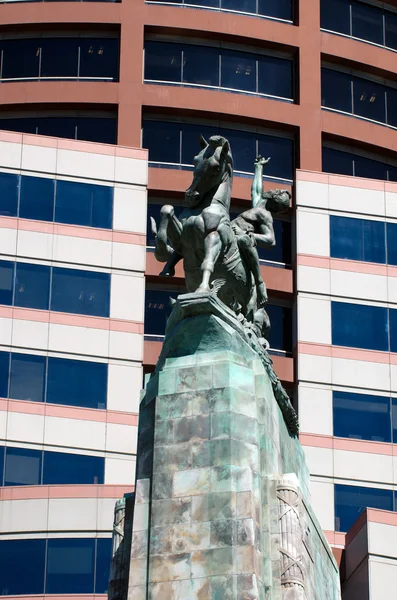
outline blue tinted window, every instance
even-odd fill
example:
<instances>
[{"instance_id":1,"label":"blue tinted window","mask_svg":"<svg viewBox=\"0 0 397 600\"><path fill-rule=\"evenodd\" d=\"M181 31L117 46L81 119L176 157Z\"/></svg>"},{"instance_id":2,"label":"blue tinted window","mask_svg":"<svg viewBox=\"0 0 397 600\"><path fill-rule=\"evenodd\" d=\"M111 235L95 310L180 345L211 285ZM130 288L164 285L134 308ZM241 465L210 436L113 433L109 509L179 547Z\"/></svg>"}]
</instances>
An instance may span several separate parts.
<instances>
[{"instance_id":1,"label":"blue tinted window","mask_svg":"<svg viewBox=\"0 0 397 600\"><path fill-rule=\"evenodd\" d=\"M336 345L359 348L384 351L388 351L389 347L388 338L388 318L387 309L382 307L361 305L341 302L332 302L332 344Z\"/></svg>"},{"instance_id":2,"label":"blue tinted window","mask_svg":"<svg viewBox=\"0 0 397 600\"><path fill-rule=\"evenodd\" d=\"M389 88L387 90L387 123L393 127L397 127L397 89Z\"/></svg>"},{"instance_id":3,"label":"blue tinted window","mask_svg":"<svg viewBox=\"0 0 397 600\"><path fill-rule=\"evenodd\" d=\"M393 511L393 491L373 488L351 486L339 485L335 485L335 531L347 532L361 514L367 507Z\"/></svg>"},{"instance_id":4,"label":"blue tinted window","mask_svg":"<svg viewBox=\"0 0 397 600\"><path fill-rule=\"evenodd\" d=\"M390 12L385 12L385 41L386 45L390 48L397 49L397 14Z\"/></svg>"},{"instance_id":5,"label":"blue tinted window","mask_svg":"<svg viewBox=\"0 0 397 600\"><path fill-rule=\"evenodd\" d=\"M397 398L392 398L392 424L393 436L392 440L395 445L397 442Z\"/></svg>"},{"instance_id":6,"label":"blue tinted window","mask_svg":"<svg viewBox=\"0 0 397 600\"><path fill-rule=\"evenodd\" d=\"M42 457L42 451L10 447L6 447L6 453L5 470L4 485L9 486L32 485L41 485L41 479Z\"/></svg>"},{"instance_id":7,"label":"blue tinted window","mask_svg":"<svg viewBox=\"0 0 397 600\"><path fill-rule=\"evenodd\" d=\"M20 539L16 540L0 540L0 573L1 591L2 595L32 595L44 593L44 579L46 539L40 539L32 540L30 539ZM23 574L20 572L23 565Z\"/></svg>"},{"instance_id":8,"label":"blue tinted window","mask_svg":"<svg viewBox=\"0 0 397 600\"><path fill-rule=\"evenodd\" d=\"M389 323L390 331L390 351L393 352L397 352L397 310L395 309L390 309L389 311L389 315L390 325Z\"/></svg>"},{"instance_id":9,"label":"blue tinted window","mask_svg":"<svg viewBox=\"0 0 397 600\"><path fill-rule=\"evenodd\" d=\"M322 106L350 113L353 111L352 100L352 86L351 81L352 79L350 75L337 71L325 68L321 68L321 87L322 97L321 102Z\"/></svg>"},{"instance_id":10,"label":"blue tinted window","mask_svg":"<svg viewBox=\"0 0 397 600\"><path fill-rule=\"evenodd\" d=\"M356 177L373 178L371 179L387 180L387 165L383 163L376 160L365 158L361 156L355 155L354 158L354 174Z\"/></svg>"},{"instance_id":11,"label":"blue tinted window","mask_svg":"<svg viewBox=\"0 0 397 600\"><path fill-rule=\"evenodd\" d=\"M386 119L385 86L363 78L355 77L353 79L353 90L354 114L373 120L385 123Z\"/></svg>"},{"instance_id":12,"label":"blue tinted window","mask_svg":"<svg viewBox=\"0 0 397 600\"><path fill-rule=\"evenodd\" d=\"M19 216L24 218L47 221L52 221L54 212L54 180L45 178L22 176L21 181L20 203Z\"/></svg>"},{"instance_id":13,"label":"blue tinted window","mask_svg":"<svg viewBox=\"0 0 397 600\"><path fill-rule=\"evenodd\" d=\"M386 260L385 237L385 226L384 222L334 216L330 216L331 257L338 258L378 263L384 264Z\"/></svg>"},{"instance_id":14,"label":"blue tinted window","mask_svg":"<svg viewBox=\"0 0 397 600\"><path fill-rule=\"evenodd\" d=\"M222 51L221 66L221 87L226 88L254 92L256 91L256 60L254 55L247 54L239 52L225 50Z\"/></svg>"},{"instance_id":15,"label":"blue tinted window","mask_svg":"<svg viewBox=\"0 0 397 600\"><path fill-rule=\"evenodd\" d=\"M258 56L258 92L282 98L292 99L294 97L293 82L293 61L269 56Z\"/></svg>"},{"instance_id":16,"label":"blue tinted window","mask_svg":"<svg viewBox=\"0 0 397 600\"><path fill-rule=\"evenodd\" d=\"M10 357L10 353L8 352L0 351L0 398L8 398L8 381L9 377Z\"/></svg>"},{"instance_id":17,"label":"blue tinted window","mask_svg":"<svg viewBox=\"0 0 397 600\"><path fill-rule=\"evenodd\" d=\"M10 382L9 397L13 399L33 401L40 402L44 402L44 396L46 372L46 358L43 356L30 355L26 354L12 353L11 356Z\"/></svg>"},{"instance_id":18,"label":"blue tinted window","mask_svg":"<svg viewBox=\"0 0 397 600\"><path fill-rule=\"evenodd\" d=\"M2 79L8 79L39 78L40 50L40 40L36 39L18 39L16 40L9 40L3 41Z\"/></svg>"},{"instance_id":19,"label":"blue tinted window","mask_svg":"<svg viewBox=\"0 0 397 600\"><path fill-rule=\"evenodd\" d=\"M95 594L105 594L108 590L109 572L112 554L112 538L97 538L97 545L96 567L95 588Z\"/></svg>"},{"instance_id":20,"label":"blue tinted window","mask_svg":"<svg viewBox=\"0 0 397 600\"><path fill-rule=\"evenodd\" d=\"M79 43L79 39L67 38L44 38L40 41L41 49L41 77L73 77L77 78L78 73Z\"/></svg>"},{"instance_id":21,"label":"blue tinted window","mask_svg":"<svg viewBox=\"0 0 397 600\"><path fill-rule=\"evenodd\" d=\"M157 204L151 203L153 204L148 204L147 209L147 230L146 228L147 235L146 242L147 246L155 246L155 240L154 236L152 232L151 217L154 218L158 228L160 221L160 211L163 204ZM182 211L183 207L174 205L174 211L176 216L178 217Z\"/></svg>"},{"instance_id":22,"label":"blue tinted window","mask_svg":"<svg viewBox=\"0 0 397 600\"><path fill-rule=\"evenodd\" d=\"M322 147L322 171L328 173L334 173L353 176L354 172L354 155L347 152L342 151L326 147Z\"/></svg>"},{"instance_id":23,"label":"blue tinted window","mask_svg":"<svg viewBox=\"0 0 397 600\"><path fill-rule=\"evenodd\" d=\"M232 10L242 12L252 13L256 13L256 0L221 0L221 5L222 9L227 10Z\"/></svg>"},{"instance_id":24,"label":"blue tinted window","mask_svg":"<svg viewBox=\"0 0 397 600\"><path fill-rule=\"evenodd\" d=\"M56 195L55 218L56 222L111 229L112 225L113 199L113 188L99 185L80 183L58 180L56 186Z\"/></svg>"},{"instance_id":25,"label":"blue tinted window","mask_svg":"<svg viewBox=\"0 0 397 600\"><path fill-rule=\"evenodd\" d=\"M115 38L90 39L84 38L79 41L80 49L80 55L79 76L93 78L107 78L117 80L118 76L119 48L119 40Z\"/></svg>"},{"instance_id":26,"label":"blue tinted window","mask_svg":"<svg viewBox=\"0 0 397 600\"><path fill-rule=\"evenodd\" d=\"M222 129L219 133L227 138L231 146L232 154L233 154L234 168L237 171L250 173L253 172L253 161L252 157L256 155L257 139L256 134L242 131ZM190 160L192 162L194 154Z\"/></svg>"},{"instance_id":27,"label":"blue tinted window","mask_svg":"<svg viewBox=\"0 0 397 600\"><path fill-rule=\"evenodd\" d=\"M149 161L155 162L180 163L180 126L176 123L163 123L156 121L145 121L143 132L143 141L142 146L149 150Z\"/></svg>"},{"instance_id":28,"label":"blue tinted window","mask_svg":"<svg viewBox=\"0 0 397 600\"><path fill-rule=\"evenodd\" d=\"M14 273L14 262L0 260L0 304L7 305L12 305L13 301Z\"/></svg>"},{"instance_id":29,"label":"blue tinted window","mask_svg":"<svg viewBox=\"0 0 397 600\"><path fill-rule=\"evenodd\" d=\"M110 292L110 274L104 273L54 267L53 269L52 284L51 310L57 311L96 316L109 317Z\"/></svg>"},{"instance_id":30,"label":"blue tinted window","mask_svg":"<svg viewBox=\"0 0 397 600\"><path fill-rule=\"evenodd\" d=\"M370 41L381 45L384 43L383 30L383 13L382 9L362 2L352 2L352 35L355 37Z\"/></svg>"},{"instance_id":31,"label":"blue tinted window","mask_svg":"<svg viewBox=\"0 0 397 600\"><path fill-rule=\"evenodd\" d=\"M32 308L48 310L49 304L50 271L50 267L41 265L24 263L16 262L15 289L15 297L14 302L15 306L27 307Z\"/></svg>"},{"instance_id":32,"label":"blue tinted window","mask_svg":"<svg viewBox=\"0 0 397 600\"><path fill-rule=\"evenodd\" d=\"M44 453L43 476L43 485L66 484L103 484L104 480L104 458L93 456L48 451Z\"/></svg>"},{"instance_id":33,"label":"blue tinted window","mask_svg":"<svg viewBox=\"0 0 397 600\"><path fill-rule=\"evenodd\" d=\"M183 49L183 77L182 81L185 83L193 83L198 85L219 87L220 83L220 49L200 46L186 45Z\"/></svg>"},{"instance_id":34,"label":"blue tinted window","mask_svg":"<svg viewBox=\"0 0 397 600\"><path fill-rule=\"evenodd\" d=\"M0 446L0 486L4 485L3 484L4 471L5 455L5 448L4 446Z\"/></svg>"},{"instance_id":35,"label":"blue tinted window","mask_svg":"<svg viewBox=\"0 0 397 600\"><path fill-rule=\"evenodd\" d=\"M181 69L182 47L180 44L146 41L145 44L145 71L144 78L148 80L177 82L181 81Z\"/></svg>"},{"instance_id":36,"label":"blue tinted window","mask_svg":"<svg viewBox=\"0 0 397 600\"><path fill-rule=\"evenodd\" d=\"M276 246L272 248L262 248L257 246L258 255L261 260L283 263L290 265L292 260L291 235L291 222L274 219L273 223L276 241Z\"/></svg>"},{"instance_id":37,"label":"blue tinted window","mask_svg":"<svg viewBox=\"0 0 397 600\"><path fill-rule=\"evenodd\" d=\"M293 0L258 0L258 14L291 21L293 20Z\"/></svg>"},{"instance_id":38,"label":"blue tinted window","mask_svg":"<svg viewBox=\"0 0 397 600\"><path fill-rule=\"evenodd\" d=\"M104 118L82 117L76 120L76 139L110 144L117 144L117 122L116 118L108 117Z\"/></svg>"},{"instance_id":39,"label":"blue tinted window","mask_svg":"<svg viewBox=\"0 0 397 600\"><path fill-rule=\"evenodd\" d=\"M0 215L5 216L17 216L18 206L18 198L19 178L16 174L0 173Z\"/></svg>"},{"instance_id":40,"label":"blue tinted window","mask_svg":"<svg viewBox=\"0 0 397 600\"><path fill-rule=\"evenodd\" d=\"M292 352L292 313L291 308L268 304L265 309L270 319L271 327L268 338L271 349L282 350L288 352Z\"/></svg>"},{"instance_id":41,"label":"blue tinted window","mask_svg":"<svg viewBox=\"0 0 397 600\"><path fill-rule=\"evenodd\" d=\"M350 0L321 0L321 28L349 35L350 33Z\"/></svg>"},{"instance_id":42,"label":"blue tinted window","mask_svg":"<svg viewBox=\"0 0 397 600\"><path fill-rule=\"evenodd\" d=\"M106 409L107 385L107 380L108 368L107 364L84 361L55 358L49 357L48 365L47 402L52 403L76 406L99 409Z\"/></svg>"},{"instance_id":43,"label":"blue tinted window","mask_svg":"<svg viewBox=\"0 0 397 600\"><path fill-rule=\"evenodd\" d=\"M170 305L170 297L175 299L179 293L160 290L150 290L146 289L145 294L145 313L144 324L145 334L154 335L164 335L165 333L166 321L172 309Z\"/></svg>"},{"instance_id":44,"label":"blue tinted window","mask_svg":"<svg viewBox=\"0 0 397 600\"><path fill-rule=\"evenodd\" d=\"M94 586L95 539L82 539L49 539L47 548L46 591L47 594L77 594L92 593Z\"/></svg>"},{"instance_id":45,"label":"blue tinted window","mask_svg":"<svg viewBox=\"0 0 397 600\"><path fill-rule=\"evenodd\" d=\"M201 151L201 147L199 144L199 138L202 134L207 141L212 135L222 134L220 131L212 127L188 124L182 124L182 155L181 162L185 165L193 165L193 158Z\"/></svg>"},{"instance_id":46,"label":"blue tinted window","mask_svg":"<svg viewBox=\"0 0 397 600\"><path fill-rule=\"evenodd\" d=\"M388 264L393 265L397 265L397 224L393 223L386 223L387 231L387 260Z\"/></svg>"},{"instance_id":47,"label":"blue tinted window","mask_svg":"<svg viewBox=\"0 0 397 600\"><path fill-rule=\"evenodd\" d=\"M262 135L258 137L258 154L262 156L271 157L271 161L266 167L264 174L277 178L288 180L292 180L294 176L294 144L292 139L273 136ZM250 168L251 172L253 172L253 167Z\"/></svg>"},{"instance_id":48,"label":"blue tinted window","mask_svg":"<svg viewBox=\"0 0 397 600\"><path fill-rule=\"evenodd\" d=\"M391 442L391 403L389 397L367 395L363 394L333 391L333 419L334 435L338 437L360 439L381 442Z\"/></svg>"}]
</instances>

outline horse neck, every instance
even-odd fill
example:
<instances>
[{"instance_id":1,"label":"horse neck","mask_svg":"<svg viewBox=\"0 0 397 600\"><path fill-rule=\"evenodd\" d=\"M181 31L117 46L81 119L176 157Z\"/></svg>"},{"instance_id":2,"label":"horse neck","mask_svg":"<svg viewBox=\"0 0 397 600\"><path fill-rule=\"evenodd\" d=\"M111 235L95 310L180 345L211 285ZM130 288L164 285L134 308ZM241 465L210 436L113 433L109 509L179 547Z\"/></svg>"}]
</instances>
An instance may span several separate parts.
<instances>
[{"instance_id":1,"label":"horse neck","mask_svg":"<svg viewBox=\"0 0 397 600\"><path fill-rule=\"evenodd\" d=\"M228 173L226 177L215 190L209 203L211 204L215 202L222 205L228 212L230 209L231 200L232 182L232 177Z\"/></svg>"}]
</instances>

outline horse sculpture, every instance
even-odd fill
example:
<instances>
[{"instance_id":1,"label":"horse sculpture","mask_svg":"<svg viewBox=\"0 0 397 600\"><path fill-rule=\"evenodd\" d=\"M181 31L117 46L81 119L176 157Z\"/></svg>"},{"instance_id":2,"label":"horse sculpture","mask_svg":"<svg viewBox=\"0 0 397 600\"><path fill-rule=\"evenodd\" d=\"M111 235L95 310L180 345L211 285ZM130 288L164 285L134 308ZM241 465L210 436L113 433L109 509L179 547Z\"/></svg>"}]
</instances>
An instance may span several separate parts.
<instances>
[{"instance_id":1,"label":"horse sculpture","mask_svg":"<svg viewBox=\"0 0 397 600\"><path fill-rule=\"evenodd\" d=\"M183 256L186 284L189 292L210 292L212 288L224 304L231 308L240 307L241 312L248 321L262 324L265 318L264 310L258 306L255 282L247 262L242 259L237 238L230 220L230 208L233 173L233 160L228 140L221 136L212 136L207 142L201 135L200 142L202 149L194 159L194 168L193 181L185 194L186 207L178 218L174 215L174 208L168 204L161 208L159 230L152 221L153 230L157 234L155 256L161 262L167 262L167 267L162 274L172 274L176 262ZM167 244L168 239L173 246Z\"/></svg>"}]
</instances>

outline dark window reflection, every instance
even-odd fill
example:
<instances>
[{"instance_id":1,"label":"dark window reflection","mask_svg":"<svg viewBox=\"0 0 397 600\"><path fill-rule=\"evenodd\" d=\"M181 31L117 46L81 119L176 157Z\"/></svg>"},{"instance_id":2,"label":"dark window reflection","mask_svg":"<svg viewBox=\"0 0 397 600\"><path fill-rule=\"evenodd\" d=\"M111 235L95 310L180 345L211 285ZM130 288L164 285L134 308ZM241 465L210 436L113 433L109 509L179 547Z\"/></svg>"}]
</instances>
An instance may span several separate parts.
<instances>
[{"instance_id":1,"label":"dark window reflection","mask_svg":"<svg viewBox=\"0 0 397 600\"><path fill-rule=\"evenodd\" d=\"M19 217L36 220L53 221L54 209L55 183L53 179L49 179L40 177L33 177L23 176L21 179L20 206L19 211Z\"/></svg>"},{"instance_id":2,"label":"dark window reflection","mask_svg":"<svg viewBox=\"0 0 397 600\"><path fill-rule=\"evenodd\" d=\"M65 138L76 139L76 119L72 117L44 117L37 120L37 134Z\"/></svg>"},{"instance_id":3,"label":"dark window reflection","mask_svg":"<svg viewBox=\"0 0 397 600\"><path fill-rule=\"evenodd\" d=\"M56 186L55 221L61 223L70 223L78 225L110 229L112 225L113 201L113 188L111 187L58 180Z\"/></svg>"},{"instance_id":4,"label":"dark window reflection","mask_svg":"<svg viewBox=\"0 0 397 600\"><path fill-rule=\"evenodd\" d=\"M392 265L397 266L397 223L386 223L387 233L387 260L388 264Z\"/></svg>"},{"instance_id":5,"label":"dark window reflection","mask_svg":"<svg viewBox=\"0 0 397 600\"><path fill-rule=\"evenodd\" d=\"M145 41L145 71L144 78L149 80L164 81L172 81L177 82L181 80L181 67L182 45L176 44L159 42Z\"/></svg>"},{"instance_id":6,"label":"dark window reflection","mask_svg":"<svg viewBox=\"0 0 397 600\"><path fill-rule=\"evenodd\" d=\"M383 13L382 9L362 2L352 2L352 35L355 37L370 41L381 45L384 43L383 34Z\"/></svg>"},{"instance_id":7,"label":"dark window reflection","mask_svg":"<svg viewBox=\"0 0 397 600\"><path fill-rule=\"evenodd\" d=\"M15 287L15 297L14 302L15 306L26 307L38 309L48 310L49 306L50 274L50 267L42 265L16 262Z\"/></svg>"},{"instance_id":8,"label":"dark window reflection","mask_svg":"<svg viewBox=\"0 0 397 600\"><path fill-rule=\"evenodd\" d=\"M2 76L3 79L16 79L39 78L40 52L40 40L28 39L19 39L17 40L9 40L2 42L3 49Z\"/></svg>"},{"instance_id":9,"label":"dark window reflection","mask_svg":"<svg viewBox=\"0 0 397 600\"><path fill-rule=\"evenodd\" d=\"M76 123L76 139L80 140L104 143L113 145L117 143L117 122L115 118L88 118L79 118Z\"/></svg>"},{"instance_id":10,"label":"dark window reflection","mask_svg":"<svg viewBox=\"0 0 397 600\"><path fill-rule=\"evenodd\" d=\"M360 439L381 442L391 442L391 402L389 397L365 395L364 394L333 391L333 418L334 436L346 438Z\"/></svg>"},{"instance_id":11,"label":"dark window reflection","mask_svg":"<svg viewBox=\"0 0 397 600\"><path fill-rule=\"evenodd\" d=\"M18 539L14 540L0 540L0 573L1 589L2 595L35 595L44 593L44 579L45 561L46 539ZM23 576L21 576L21 565L24 565L23 570Z\"/></svg>"},{"instance_id":12,"label":"dark window reflection","mask_svg":"<svg viewBox=\"0 0 397 600\"><path fill-rule=\"evenodd\" d=\"M112 554L112 538L99 538L97 541L96 570L95 581L95 594L105 594L108 590L109 572Z\"/></svg>"},{"instance_id":13,"label":"dark window reflection","mask_svg":"<svg viewBox=\"0 0 397 600\"><path fill-rule=\"evenodd\" d=\"M157 121L145 121L143 132L143 148L149 149L149 161L156 162L180 163L180 125L175 123L164 123Z\"/></svg>"},{"instance_id":14,"label":"dark window reflection","mask_svg":"<svg viewBox=\"0 0 397 600\"><path fill-rule=\"evenodd\" d=\"M19 448L7 447L6 452L5 472L4 485L7 486L36 485L41 485L42 451Z\"/></svg>"},{"instance_id":15,"label":"dark window reflection","mask_svg":"<svg viewBox=\"0 0 397 600\"><path fill-rule=\"evenodd\" d=\"M258 14L291 21L293 20L293 0L258 0Z\"/></svg>"},{"instance_id":16,"label":"dark window reflection","mask_svg":"<svg viewBox=\"0 0 397 600\"><path fill-rule=\"evenodd\" d=\"M18 204L19 179L18 175L7 173L0 173L0 216L10 216L12 217L17 216Z\"/></svg>"},{"instance_id":17,"label":"dark window reflection","mask_svg":"<svg viewBox=\"0 0 397 600\"><path fill-rule=\"evenodd\" d=\"M12 305L13 301L14 275L14 262L9 261L0 260L0 304L8 305Z\"/></svg>"},{"instance_id":18,"label":"dark window reflection","mask_svg":"<svg viewBox=\"0 0 397 600\"><path fill-rule=\"evenodd\" d=\"M397 181L397 167L395 167L388 165L390 166L387 166L388 177L386 178L390 181Z\"/></svg>"},{"instance_id":19,"label":"dark window reflection","mask_svg":"<svg viewBox=\"0 0 397 600\"><path fill-rule=\"evenodd\" d=\"M41 68L40 77L72 77L77 78L78 74L79 40L71 38L43 38L40 43L42 49L41 62Z\"/></svg>"},{"instance_id":20,"label":"dark window reflection","mask_svg":"<svg viewBox=\"0 0 397 600\"><path fill-rule=\"evenodd\" d=\"M390 48L397 49L397 13L387 12L385 14L385 44Z\"/></svg>"},{"instance_id":21,"label":"dark window reflection","mask_svg":"<svg viewBox=\"0 0 397 600\"><path fill-rule=\"evenodd\" d=\"M171 312L172 308L170 304L170 298L174 299L178 296L178 292L173 292L166 290L150 290L146 289L145 294L145 308L144 329L144 333L150 335L164 335L165 333L166 321Z\"/></svg>"},{"instance_id":22,"label":"dark window reflection","mask_svg":"<svg viewBox=\"0 0 397 600\"><path fill-rule=\"evenodd\" d=\"M349 35L350 33L350 0L321 0L321 28Z\"/></svg>"},{"instance_id":23,"label":"dark window reflection","mask_svg":"<svg viewBox=\"0 0 397 600\"><path fill-rule=\"evenodd\" d=\"M376 160L370 159L356 155L354 158L354 175L357 177L369 178L373 179L386 180L387 178L387 165Z\"/></svg>"},{"instance_id":24,"label":"dark window reflection","mask_svg":"<svg viewBox=\"0 0 397 600\"><path fill-rule=\"evenodd\" d=\"M46 575L46 594L79 594L90 593L94 588L95 539L89 539L81 538L79 539L49 539L48 542Z\"/></svg>"},{"instance_id":25,"label":"dark window reflection","mask_svg":"<svg viewBox=\"0 0 397 600\"><path fill-rule=\"evenodd\" d=\"M183 82L206 86L211 86L218 87L220 84L219 72L220 54L219 49L200 46L192 46L186 45L183 50Z\"/></svg>"},{"instance_id":26,"label":"dark window reflection","mask_svg":"<svg viewBox=\"0 0 397 600\"><path fill-rule=\"evenodd\" d=\"M292 352L292 312L290 308L276 305L268 304L265 309L270 319L271 327L268 339L271 349L284 351L288 352Z\"/></svg>"},{"instance_id":27,"label":"dark window reflection","mask_svg":"<svg viewBox=\"0 0 397 600\"><path fill-rule=\"evenodd\" d=\"M43 485L74 484L103 484L104 480L104 459L100 457L67 453L44 451L43 476Z\"/></svg>"},{"instance_id":28,"label":"dark window reflection","mask_svg":"<svg viewBox=\"0 0 397 600\"><path fill-rule=\"evenodd\" d=\"M331 302L332 320L332 344L342 346L383 351L389 351L388 320L388 309L383 307L362 305L340 302Z\"/></svg>"},{"instance_id":29,"label":"dark window reflection","mask_svg":"<svg viewBox=\"0 0 397 600\"><path fill-rule=\"evenodd\" d=\"M182 157L181 162L185 165L193 165L193 159L202 149L199 143L199 138L202 134L207 141L212 135L221 134L220 130L213 127L199 125L183 124L182 127Z\"/></svg>"},{"instance_id":30,"label":"dark window reflection","mask_svg":"<svg viewBox=\"0 0 397 600\"><path fill-rule=\"evenodd\" d=\"M386 260L385 227L385 222L335 216L331 215L330 220L331 256L335 258L339 258L385 264Z\"/></svg>"},{"instance_id":31,"label":"dark window reflection","mask_svg":"<svg viewBox=\"0 0 397 600\"><path fill-rule=\"evenodd\" d=\"M262 156L271 157L271 159L264 172L264 176L268 175L272 177L289 180L292 180L294 176L294 145L293 140L286 138L262 135L258 137L258 154Z\"/></svg>"},{"instance_id":32,"label":"dark window reflection","mask_svg":"<svg viewBox=\"0 0 397 600\"><path fill-rule=\"evenodd\" d=\"M392 398L392 419L393 439L393 443L396 444L397 442L397 398Z\"/></svg>"},{"instance_id":33,"label":"dark window reflection","mask_svg":"<svg viewBox=\"0 0 397 600\"><path fill-rule=\"evenodd\" d=\"M58 404L91 408L96 409L106 409L107 385L108 368L106 364L84 361L49 357L48 363L47 402Z\"/></svg>"},{"instance_id":34,"label":"dark window reflection","mask_svg":"<svg viewBox=\"0 0 397 600\"><path fill-rule=\"evenodd\" d=\"M234 170L248 173L252 173L254 168L253 163L257 154L256 150L257 146L257 134L240 131L226 130L222 130L220 135L223 135L229 140L233 156L234 166Z\"/></svg>"},{"instance_id":35,"label":"dark window reflection","mask_svg":"<svg viewBox=\"0 0 397 600\"><path fill-rule=\"evenodd\" d=\"M389 309L389 316L390 338L390 351L393 352L397 352L397 310L395 309Z\"/></svg>"},{"instance_id":36,"label":"dark window reflection","mask_svg":"<svg viewBox=\"0 0 397 600\"><path fill-rule=\"evenodd\" d=\"M352 89L351 76L347 74L336 71L330 69L322 68L321 72L322 106L342 111L351 113L353 112L352 101Z\"/></svg>"},{"instance_id":37,"label":"dark window reflection","mask_svg":"<svg viewBox=\"0 0 397 600\"><path fill-rule=\"evenodd\" d=\"M264 94L270 95L282 98L290 99L294 97L293 80L293 62L288 60L267 56L262 57L258 56L258 92Z\"/></svg>"},{"instance_id":38,"label":"dark window reflection","mask_svg":"<svg viewBox=\"0 0 397 600\"><path fill-rule=\"evenodd\" d=\"M46 374L46 358L43 356L38 356L25 354L11 353L10 385L9 397L13 399L32 401L39 402L44 402L44 397Z\"/></svg>"},{"instance_id":39,"label":"dark window reflection","mask_svg":"<svg viewBox=\"0 0 397 600\"><path fill-rule=\"evenodd\" d=\"M223 51L221 59L221 86L225 88L248 91L249 92L256 92L256 62L255 57L250 55L239 52L227 51Z\"/></svg>"},{"instance_id":40,"label":"dark window reflection","mask_svg":"<svg viewBox=\"0 0 397 600\"><path fill-rule=\"evenodd\" d=\"M221 8L225 10L233 10L239 12L256 13L256 0L221 0Z\"/></svg>"},{"instance_id":41,"label":"dark window reflection","mask_svg":"<svg viewBox=\"0 0 397 600\"><path fill-rule=\"evenodd\" d=\"M358 78L354 78L353 92L354 96L354 114L373 120L381 122L386 122L385 105L385 87L381 85L365 79Z\"/></svg>"},{"instance_id":42,"label":"dark window reflection","mask_svg":"<svg viewBox=\"0 0 397 600\"><path fill-rule=\"evenodd\" d=\"M354 175L354 155L346 152L330 148L323 146L322 151L322 171L328 173L335 173L345 175Z\"/></svg>"},{"instance_id":43,"label":"dark window reflection","mask_svg":"<svg viewBox=\"0 0 397 600\"><path fill-rule=\"evenodd\" d=\"M119 44L119 40L115 38L92 39L80 38L80 67L79 76L91 78L109 78L114 80L118 80Z\"/></svg>"},{"instance_id":44,"label":"dark window reflection","mask_svg":"<svg viewBox=\"0 0 397 600\"><path fill-rule=\"evenodd\" d=\"M110 291L110 274L65 268L53 267L51 305L51 310L63 312L70 312L78 314L107 317L109 316Z\"/></svg>"},{"instance_id":45,"label":"dark window reflection","mask_svg":"<svg viewBox=\"0 0 397 600\"><path fill-rule=\"evenodd\" d=\"M8 398L8 382L9 378L10 358L10 353L8 352L0 351L0 398ZM2 479L0 479L0 484L1 486Z\"/></svg>"},{"instance_id":46,"label":"dark window reflection","mask_svg":"<svg viewBox=\"0 0 397 600\"><path fill-rule=\"evenodd\" d=\"M350 486L337 484L335 487L335 531L347 532L364 510L368 507L391 511L393 510L393 491L366 487Z\"/></svg>"},{"instance_id":47,"label":"dark window reflection","mask_svg":"<svg viewBox=\"0 0 397 600\"><path fill-rule=\"evenodd\" d=\"M387 123L392 126L397 127L397 89L388 88L387 93Z\"/></svg>"}]
</instances>

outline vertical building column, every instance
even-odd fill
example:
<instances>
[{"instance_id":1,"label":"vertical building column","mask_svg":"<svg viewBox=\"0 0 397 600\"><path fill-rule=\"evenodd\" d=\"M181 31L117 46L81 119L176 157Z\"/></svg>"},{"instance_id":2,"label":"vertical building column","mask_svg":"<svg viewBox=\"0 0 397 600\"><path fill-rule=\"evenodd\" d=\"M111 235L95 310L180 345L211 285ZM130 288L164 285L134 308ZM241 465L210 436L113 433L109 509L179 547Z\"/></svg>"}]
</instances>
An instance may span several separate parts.
<instances>
[{"instance_id":1,"label":"vertical building column","mask_svg":"<svg viewBox=\"0 0 397 600\"><path fill-rule=\"evenodd\" d=\"M321 132L322 128L321 117L321 43L320 20L320 0L299 0L299 24L300 46L299 69L301 115L300 140L300 168L305 170L322 171L321 151Z\"/></svg>"},{"instance_id":2,"label":"vertical building column","mask_svg":"<svg viewBox=\"0 0 397 600\"><path fill-rule=\"evenodd\" d=\"M118 145L141 147L141 124L143 80L144 21L145 7L144 0L123 0L121 7L122 16L121 20L120 51L120 69L118 131Z\"/></svg>"}]
</instances>

